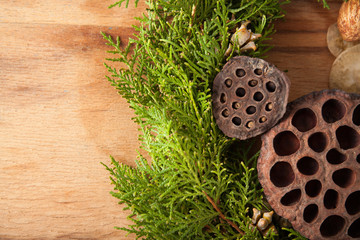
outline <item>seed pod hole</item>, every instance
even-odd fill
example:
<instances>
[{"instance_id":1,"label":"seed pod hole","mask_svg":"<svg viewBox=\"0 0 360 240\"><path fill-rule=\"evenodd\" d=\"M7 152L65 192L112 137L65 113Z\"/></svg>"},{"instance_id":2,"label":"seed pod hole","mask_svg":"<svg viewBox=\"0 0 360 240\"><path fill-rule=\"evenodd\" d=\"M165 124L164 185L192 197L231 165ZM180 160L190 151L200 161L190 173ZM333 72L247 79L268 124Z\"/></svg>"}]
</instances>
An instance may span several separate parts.
<instances>
[{"instance_id":1,"label":"seed pod hole","mask_svg":"<svg viewBox=\"0 0 360 240\"><path fill-rule=\"evenodd\" d=\"M265 107L265 110L269 112L270 111L272 111L273 107L273 103L269 102L271 103L267 103Z\"/></svg>"},{"instance_id":2,"label":"seed pod hole","mask_svg":"<svg viewBox=\"0 0 360 240\"><path fill-rule=\"evenodd\" d=\"M254 114L256 111L256 107L254 106L250 106L246 109L246 113L250 115Z\"/></svg>"},{"instance_id":3,"label":"seed pod hole","mask_svg":"<svg viewBox=\"0 0 360 240\"><path fill-rule=\"evenodd\" d=\"M360 191L356 191L352 193L347 197L345 204L345 207L349 215L354 215L360 212Z\"/></svg>"},{"instance_id":4,"label":"seed pod hole","mask_svg":"<svg viewBox=\"0 0 360 240\"><path fill-rule=\"evenodd\" d=\"M320 181L318 180L310 180L305 186L305 191L307 195L311 197L315 197L318 196L322 188L322 185Z\"/></svg>"},{"instance_id":5,"label":"seed pod hole","mask_svg":"<svg viewBox=\"0 0 360 240\"><path fill-rule=\"evenodd\" d=\"M270 179L273 184L278 187L284 187L289 185L294 181L295 177L295 175L292 168L290 164L286 162L278 162L271 168L270 173Z\"/></svg>"},{"instance_id":6,"label":"seed pod hole","mask_svg":"<svg viewBox=\"0 0 360 240\"><path fill-rule=\"evenodd\" d=\"M240 77L244 77L246 74L245 70L240 68L241 69L237 69L236 72L236 76L242 78Z\"/></svg>"},{"instance_id":7,"label":"seed pod hole","mask_svg":"<svg viewBox=\"0 0 360 240\"><path fill-rule=\"evenodd\" d=\"M232 123L237 126L240 126L241 124L241 119L239 117L236 117L232 118Z\"/></svg>"},{"instance_id":8,"label":"seed pod hole","mask_svg":"<svg viewBox=\"0 0 360 240\"><path fill-rule=\"evenodd\" d=\"M330 209L335 209L337 207L339 199L339 195L338 192L332 189L328 189L330 190L327 190L324 196L324 204L325 208Z\"/></svg>"},{"instance_id":9,"label":"seed pod hole","mask_svg":"<svg viewBox=\"0 0 360 240\"><path fill-rule=\"evenodd\" d=\"M360 162L360 153L358 156L357 154L356 160L359 164Z\"/></svg>"},{"instance_id":10,"label":"seed pod hole","mask_svg":"<svg viewBox=\"0 0 360 240\"><path fill-rule=\"evenodd\" d=\"M304 209L303 216L305 222L310 223L314 221L318 215L319 211L319 209L317 205L315 204L310 204Z\"/></svg>"},{"instance_id":11,"label":"seed pod hole","mask_svg":"<svg viewBox=\"0 0 360 240\"><path fill-rule=\"evenodd\" d=\"M259 119L259 123L263 123L267 121L267 118L264 116L263 116Z\"/></svg>"},{"instance_id":12,"label":"seed pod hole","mask_svg":"<svg viewBox=\"0 0 360 240\"><path fill-rule=\"evenodd\" d=\"M360 218L359 218L355 220L350 226L348 230L348 235L353 238L360 238Z\"/></svg>"},{"instance_id":13,"label":"seed pod hole","mask_svg":"<svg viewBox=\"0 0 360 240\"><path fill-rule=\"evenodd\" d=\"M343 168L335 171L332 176L334 183L343 188L346 188L350 186L354 183L356 179L356 175L352 170L347 168Z\"/></svg>"},{"instance_id":14,"label":"seed pod hole","mask_svg":"<svg viewBox=\"0 0 360 240\"><path fill-rule=\"evenodd\" d=\"M228 78L228 79L225 80L225 83L226 87L230 88L232 85L232 80Z\"/></svg>"},{"instance_id":15,"label":"seed pod hole","mask_svg":"<svg viewBox=\"0 0 360 240\"><path fill-rule=\"evenodd\" d=\"M240 87L241 88L237 88L236 91L236 95L239 97L244 97L246 93L245 89Z\"/></svg>"},{"instance_id":16,"label":"seed pod hole","mask_svg":"<svg viewBox=\"0 0 360 240\"><path fill-rule=\"evenodd\" d=\"M255 87L258 83L258 81L253 79L254 80L250 80L248 83L249 86L251 87Z\"/></svg>"},{"instance_id":17,"label":"seed pod hole","mask_svg":"<svg viewBox=\"0 0 360 240\"><path fill-rule=\"evenodd\" d=\"M259 76L262 75L263 72L262 69L258 68L257 67L254 71L255 74Z\"/></svg>"},{"instance_id":18,"label":"seed pod hole","mask_svg":"<svg viewBox=\"0 0 360 240\"><path fill-rule=\"evenodd\" d=\"M294 153L298 150L300 146L300 142L299 140L293 132L289 131L284 131L276 135L273 141L273 146L276 153L280 156L285 156L290 155Z\"/></svg>"},{"instance_id":19,"label":"seed pod hole","mask_svg":"<svg viewBox=\"0 0 360 240\"><path fill-rule=\"evenodd\" d=\"M224 117L228 117L230 114L230 113L228 109L224 109L222 112L222 116Z\"/></svg>"},{"instance_id":20,"label":"seed pod hole","mask_svg":"<svg viewBox=\"0 0 360 240\"><path fill-rule=\"evenodd\" d=\"M359 145L360 141L360 136L357 132L357 131L352 128L348 126L340 126L336 131L336 137L338 141L341 148L345 150L357 147Z\"/></svg>"},{"instance_id":21,"label":"seed pod hole","mask_svg":"<svg viewBox=\"0 0 360 240\"><path fill-rule=\"evenodd\" d=\"M352 120L355 125L359 126L360 124L360 105L358 105L354 110Z\"/></svg>"},{"instance_id":22,"label":"seed pod hole","mask_svg":"<svg viewBox=\"0 0 360 240\"><path fill-rule=\"evenodd\" d=\"M330 150L329 150L326 156L327 161L331 164L335 164L334 165L343 163L346 159L346 155L343 154L338 151L338 150L334 148Z\"/></svg>"},{"instance_id":23,"label":"seed pod hole","mask_svg":"<svg viewBox=\"0 0 360 240\"><path fill-rule=\"evenodd\" d=\"M290 206L295 204L300 200L301 196L301 190L299 189L295 189L287 193L281 198L280 203L285 206Z\"/></svg>"},{"instance_id":24,"label":"seed pod hole","mask_svg":"<svg viewBox=\"0 0 360 240\"><path fill-rule=\"evenodd\" d=\"M220 101L221 103L225 103L227 99L226 95L223 93L222 93L220 97Z\"/></svg>"},{"instance_id":25,"label":"seed pod hole","mask_svg":"<svg viewBox=\"0 0 360 240\"><path fill-rule=\"evenodd\" d=\"M256 92L253 97L254 100L260 102L264 97L262 93L260 92Z\"/></svg>"},{"instance_id":26,"label":"seed pod hole","mask_svg":"<svg viewBox=\"0 0 360 240\"><path fill-rule=\"evenodd\" d=\"M249 121L246 123L246 127L249 129L251 129L255 127L255 122L253 121Z\"/></svg>"},{"instance_id":27,"label":"seed pod hole","mask_svg":"<svg viewBox=\"0 0 360 240\"><path fill-rule=\"evenodd\" d=\"M343 103L338 100L334 99L329 99L331 100L326 101L323 106L322 109L322 115L324 120L329 123L333 123L343 118L346 112L346 109Z\"/></svg>"},{"instance_id":28,"label":"seed pod hole","mask_svg":"<svg viewBox=\"0 0 360 240\"><path fill-rule=\"evenodd\" d=\"M303 109L298 110L294 115L292 119L292 125L297 128L300 132L304 132L308 131L312 129L316 126L317 122L317 119L315 114L311 109L307 108L303 108Z\"/></svg>"},{"instance_id":29,"label":"seed pod hole","mask_svg":"<svg viewBox=\"0 0 360 240\"><path fill-rule=\"evenodd\" d=\"M274 92L275 92L276 88L276 86L274 82L270 81L266 83L266 87L267 91L271 93Z\"/></svg>"},{"instance_id":30,"label":"seed pod hole","mask_svg":"<svg viewBox=\"0 0 360 240\"><path fill-rule=\"evenodd\" d=\"M321 132L318 132L311 135L308 140L309 147L316 152L323 152L327 145L327 139L325 134Z\"/></svg>"},{"instance_id":31,"label":"seed pod hole","mask_svg":"<svg viewBox=\"0 0 360 240\"><path fill-rule=\"evenodd\" d=\"M306 157L301 158L297 163L297 167L300 172L305 175L311 175L315 174L318 170L319 169L319 165L317 161L315 159L306 156Z\"/></svg>"},{"instance_id":32,"label":"seed pod hole","mask_svg":"<svg viewBox=\"0 0 360 240\"><path fill-rule=\"evenodd\" d=\"M324 220L320 227L320 232L323 237L331 237L336 235L341 232L342 229L344 228L345 222L344 218L340 217L342 216L335 215L331 215Z\"/></svg>"},{"instance_id":33,"label":"seed pod hole","mask_svg":"<svg viewBox=\"0 0 360 240\"><path fill-rule=\"evenodd\" d=\"M241 106L242 105L238 102L234 102L232 105L233 109L239 109Z\"/></svg>"}]
</instances>

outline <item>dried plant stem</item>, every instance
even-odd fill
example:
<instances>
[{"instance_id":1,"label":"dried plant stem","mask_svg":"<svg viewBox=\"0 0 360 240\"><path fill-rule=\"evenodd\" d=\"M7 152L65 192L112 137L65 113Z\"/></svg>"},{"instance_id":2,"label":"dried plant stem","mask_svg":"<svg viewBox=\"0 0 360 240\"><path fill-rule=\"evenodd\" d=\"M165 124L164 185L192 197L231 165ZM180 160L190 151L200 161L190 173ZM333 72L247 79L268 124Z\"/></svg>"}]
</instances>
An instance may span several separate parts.
<instances>
[{"instance_id":1,"label":"dried plant stem","mask_svg":"<svg viewBox=\"0 0 360 240\"><path fill-rule=\"evenodd\" d=\"M205 195L207 199L211 204L215 210L219 213L219 217L224 220L231 226L235 229L242 235L246 234L241 230L239 228L235 223L225 217L225 215L224 215L216 204L210 196L204 191L203 192Z\"/></svg>"}]
</instances>

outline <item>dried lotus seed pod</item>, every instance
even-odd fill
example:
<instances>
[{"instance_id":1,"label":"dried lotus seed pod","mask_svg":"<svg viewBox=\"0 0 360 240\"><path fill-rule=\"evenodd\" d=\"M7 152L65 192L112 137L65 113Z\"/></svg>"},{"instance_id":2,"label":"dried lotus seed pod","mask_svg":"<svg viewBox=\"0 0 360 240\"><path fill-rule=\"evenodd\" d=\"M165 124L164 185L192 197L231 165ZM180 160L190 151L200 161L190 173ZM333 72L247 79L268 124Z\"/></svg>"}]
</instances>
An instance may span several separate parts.
<instances>
[{"instance_id":1,"label":"dried lotus seed pod","mask_svg":"<svg viewBox=\"0 0 360 240\"><path fill-rule=\"evenodd\" d=\"M234 137L242 140L254 137L265 132L276 124L285 112L289 92L290 82L284 73L279 70L273 65L261 59L253 58L245 56L238 56L229 60L215 78L213 86L213 93L212 97L213 105L213 112L217 124L224 134L230 137Z\"/></svg>"},{"instance_id":2,"label":"dried lotus seed pod","mask_svg":"<svg viewBox=\"0 0 360 240\"><path fill-rule=\"evenodd\" d=\"M267 199L271 206L277 214L289 220L293 227L304 236L311 239L360 239L360 94L348 94L339 90L323 90L325 91L311 93L288 104L287 112L278 124L262 136L262 146L257 166L259 179Z\"/></svg>"}]
</instances>

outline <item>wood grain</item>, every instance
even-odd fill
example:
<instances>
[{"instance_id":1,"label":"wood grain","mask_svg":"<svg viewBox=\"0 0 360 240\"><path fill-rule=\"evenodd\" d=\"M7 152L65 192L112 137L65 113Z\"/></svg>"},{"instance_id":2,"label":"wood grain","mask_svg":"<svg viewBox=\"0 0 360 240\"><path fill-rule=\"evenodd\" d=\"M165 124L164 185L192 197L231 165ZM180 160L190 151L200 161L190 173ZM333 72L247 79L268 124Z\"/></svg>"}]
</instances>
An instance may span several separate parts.
<instances>
[{"instance_id":1,"label":"wood grain","mask_svg":"<svg viewBox=\"0 0 360 240\"><path fill-rule=\"evenodd\" d=\"M335 59L328 50L326 42L326 35L328 27L332 24L336 22L338 10L342 2L341 0L328 1L331 10L324 9L321 4L311 0L305 1L294 1L285 7L287 13L285 19L276 22L275 27L276 31L271 42L275 47L269 52L267 60L275 64L280 69L286 72L291 81L289 100L293 100L303 95L313 91L317 91L328 88L328 78L332 64Z\"/></svg>"},{"instance_id":2,"label":"wood grain","mask_svg":"<svg viewBox=\"0 0 360 240\"><path fill-rule=\"evenodd\" d=\"M127 214L108 193L112 190L107 173L100 162L109 163L109 155L113 155L118 161L132 165L139 144L137 140L137 126L130 120L133 115L126 102L116 92L105 79L106 71L102 64L108 49L100 34L101 30L125 40L134 33L130 25L137 23L132 17L141 15L145 8L143 3L136 10L132 4L128 9L122 8L106 9L112 1L84 0L55 0L51 1L39 0L30 1L6 0L0 2L0 184L0 239L135 239L123 232L115 230L114 226L125 226L130 223L126 218ZM285 7L288 13L285 21L276 22L277 31L272 41L275 47L269 54L268 61L275 63L281 70L288 70L288 75L292 81L290 100L309 92L326 88L329 70L334 59L327 50L325 39L327 27L336 21L337 11L341 1L330 1L331 11L326 10L314 0L296 1Z\"/></svg>"}]
</instances>

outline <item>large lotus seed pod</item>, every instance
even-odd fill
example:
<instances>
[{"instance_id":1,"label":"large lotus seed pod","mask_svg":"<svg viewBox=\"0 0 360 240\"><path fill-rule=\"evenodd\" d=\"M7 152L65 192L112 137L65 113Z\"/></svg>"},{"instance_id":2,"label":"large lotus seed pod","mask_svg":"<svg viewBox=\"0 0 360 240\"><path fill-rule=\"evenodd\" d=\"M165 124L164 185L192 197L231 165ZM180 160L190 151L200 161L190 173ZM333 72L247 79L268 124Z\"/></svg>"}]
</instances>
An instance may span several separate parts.
<instances>
[{"instance_id":1,"label":"large lotus seed pod","mask_svg":"<svg viewBox=\"0 0 360 240\"><path fill-rule=\"evenodd\" d=\"M239 56L229 60L215 78L213 86L213 111L216 122L219 127L225 135L243 140L256 136L263 133L275 125L284 114L286 110L290 82L284 73L279 70L273 65L261 59L254 58L243 56Z\"/></svg>"},{"instance_id":2,"label":"large lotus seed pod","mask_svg":"<svg viewBox=\"0 0 360 240\"><path fill-rule=\"evenodd\" d=\"M268 201L278 215L288 219L296 230L306 237L313 239L360 239L360 233L360 95L346 93L339 90L325 90L307 95L289 104L286 113L283 118L277 125L262 136L263 143L257 165L259 180L263 187Z\"/></svg>"}]
</instances>

